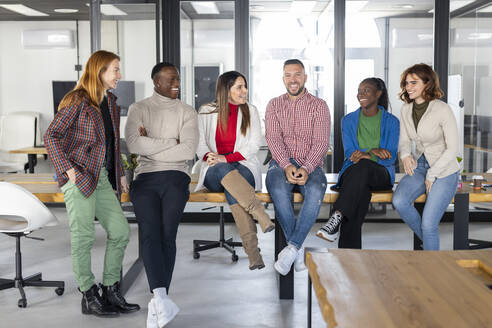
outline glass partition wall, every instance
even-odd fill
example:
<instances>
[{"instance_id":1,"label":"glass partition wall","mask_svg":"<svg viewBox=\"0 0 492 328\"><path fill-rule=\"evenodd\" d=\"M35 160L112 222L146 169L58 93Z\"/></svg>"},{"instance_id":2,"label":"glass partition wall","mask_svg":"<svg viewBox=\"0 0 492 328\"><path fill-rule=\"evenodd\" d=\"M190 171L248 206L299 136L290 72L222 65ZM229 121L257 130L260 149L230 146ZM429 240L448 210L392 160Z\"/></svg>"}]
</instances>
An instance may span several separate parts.
<instances>
[{"instance_id":1,"label":"glass partition wall","mask_svg":"<svg viewBox=\"0 0 492 328\"><path fill-rule=\"evenodd\" d=\"M390 104L389 110L398 117L403 103L398 97L400 80L400 74L408 67L417 63L433 64L433 18L434 0L428 0L403 4L392 1L359 1L347 0L346 5L346 25L345 96L345 113L350 113L360 107L356 96L359 83L367 77L377 77L383 79L387 85Z\"/></svg>"},{"instance_id":2,"label":"glass partition wall","mask_svg":"<svg viewBox=\"0 0 492 328\"><path fill-rule=\"evenodd\" d=\"M264 118L267 104L269 100L286 92L282 80L283 62L288 59L295 58L302 60L305 66L308 79L306 83L307 90L314 95L323 99L327 102L333 118L333 60L334 42L333 31L334 17L332 1L284 1L280 2L258 1L250 1L250 99L257 107L260 113L260 117ZM333 137L333 127L331 133Z\"/></svg>"},{"instance_id":3,"label":"glass partition wall","mask_svg":"<svg viewBox=\"0 0 492 328\"><path fill-rule=\"evenodd\" d=\"M226 71L235 70L235 1L227 1L203 2L197 1L180 1L180 8L181 80L181 99L188 104L192 105L197 111L201 106L215 99L215 87L218 76Z\"/></svg>"},{"instance_id":4,"label":"glass partition wall","mask_svg":"<svg viewBox=\"0 0 492 328\"><path fill-rule=\"evenodd\" d=\"M492 5L472 11L466 15L452 18L450 22L450 62L449 66L450 82L448 94L450 99L453 99L454 106L459 109L462 122L462 139L463 169L469 172L485 172L492 168L492 99L490 95L492 87Z\"/></svg>"},{"instance_id":5,"label":"glass partition wall","mask_svg":"<svg viewBox=\"0 0 492 328\"><path fill-rule=\"evenodd\" d=\"M122 111L122 116L126 116L126 112L129 106L132 102L139 101L151 95L153 91L153 83L151 79L151 71L156 62L156 5L153 3L130 3L126 2L121 4L113 4L119 11L114 12L115 15L110 16L102 14L101 25L101 48L105 50L111 51L119 55L121 59L120 64L122 75L122 79L119 83L117 89L123 88L120 93L116 91L119 101L123 97L127 98L125 104L121 103Z\"/></svg>"}]
</instances>

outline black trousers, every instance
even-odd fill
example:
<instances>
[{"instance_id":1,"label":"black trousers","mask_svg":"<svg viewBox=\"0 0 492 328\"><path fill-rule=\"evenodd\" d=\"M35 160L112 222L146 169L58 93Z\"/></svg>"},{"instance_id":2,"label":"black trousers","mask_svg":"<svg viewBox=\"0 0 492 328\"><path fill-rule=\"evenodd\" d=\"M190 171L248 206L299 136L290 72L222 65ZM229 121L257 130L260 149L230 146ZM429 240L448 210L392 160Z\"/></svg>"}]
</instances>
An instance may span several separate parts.
<instances>
[{"instance_id":1,"label":"black trousers","mask_svg":"<svg viewBox=\"0 0 492 328\"><path fill-rule=\"evenodd\" d=\"M176 255L176 237L179 223L182 217L184 208L189 198L189 191L190 177L183 172L170 170L139 174L130 187L130 197L133 204L139 228L140 245L144 264L150 289L164 287L169 290L172 277Z\"/></svg>"},{"instance_id":2,"label":"black trousers","mask_svg":"<svg viewBox=\"0 0 492 328\"><path fill-rule=\"evenodd\" d=\"M361 159L358 163L348 167L341 177L341 184L338 198L334 205L334 209L340 211L344 217L341 224L338 248L348 248L361 249L361 231L363 222L368 210L371 198L371 192L381 190L391 190L390 177L385 167L367 159Z\"/></svg>"}]
</instances>

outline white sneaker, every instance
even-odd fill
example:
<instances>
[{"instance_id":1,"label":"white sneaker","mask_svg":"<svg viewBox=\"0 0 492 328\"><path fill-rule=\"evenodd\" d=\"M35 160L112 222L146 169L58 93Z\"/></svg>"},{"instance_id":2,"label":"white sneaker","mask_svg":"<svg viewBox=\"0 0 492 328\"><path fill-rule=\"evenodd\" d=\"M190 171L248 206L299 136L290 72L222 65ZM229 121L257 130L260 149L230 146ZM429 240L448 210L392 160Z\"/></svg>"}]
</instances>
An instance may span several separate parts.
<instances>
[{"instance_id":1,"label":"white sneaker","mask_svg":"<svg viewBox=\"0 0 492 328\"><path fill-rule=\"evenodd\" d=\"M278 258L279 259L275 262L274 267L278 273L282 275L286 275L290 271L291 267L295 260L298 252L295 247L291 246L287 246L279 253Z\"/></svg>"},{"instance_id":2,"label":"white sneaker","mask_svg":"<svg viewBox=\"0 0 492 328\"><path fill-rule=\"evenodd\" d=\"M158 324L157 313L156 314L155 308L153 304L153 297L148 304L148 308L147 325L146 327L149 328L159 328Z\"/></svg>"},{"instance_id":3,"label":"white sneaker","mask_svg":"<svg viewBox=\"0 0 492 328\"><path fill-rule=\"evenodd\" d=\"M295 259L294 266L296 272L298 272L303 271L307 269L305 265L304 258L304 249L302 246L299 250Z\"/></svg>"},{"instance_id":4,"label":"white sneaker","mask_svg":"<svg viewBox=\"0 0 492 328\"><path fill-rule=\"evenodd\" d=\"M178 314L179 310L178 306L169 298L164 299L157 297L153 297L152 301L152 305L154 308L157 315L157 319L158 327L161 328L167 324L174 319L174 317Z\"/></svg>"}]
</instances>

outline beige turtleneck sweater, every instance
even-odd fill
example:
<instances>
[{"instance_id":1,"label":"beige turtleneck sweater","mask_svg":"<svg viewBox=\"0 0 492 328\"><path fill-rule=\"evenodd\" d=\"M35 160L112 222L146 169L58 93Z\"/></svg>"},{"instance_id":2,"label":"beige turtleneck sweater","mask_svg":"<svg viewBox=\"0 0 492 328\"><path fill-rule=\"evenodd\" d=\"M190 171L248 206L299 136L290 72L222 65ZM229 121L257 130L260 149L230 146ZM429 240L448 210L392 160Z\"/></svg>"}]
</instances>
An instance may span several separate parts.
<instances>
[{"instance_id":1,"label":"beige turtleneck sweater","mask_svg":"<svg viewBox=\"0 0 492 328\"><path fill-rule=\"evenodd\" d=\"M135 171L137 175L141 173L171 170L177 170L189 174L189 169L186 161L194 158L198 143L198 128L196 111L190 106L183 103L178 99L171 99L154 92L153 95L130 106L125 131L125 138L130 152L139 155L137 159L139 164ZM139 129L142 125L146 130L148 136L140 136Z\"/></svg>"}]
</instances>

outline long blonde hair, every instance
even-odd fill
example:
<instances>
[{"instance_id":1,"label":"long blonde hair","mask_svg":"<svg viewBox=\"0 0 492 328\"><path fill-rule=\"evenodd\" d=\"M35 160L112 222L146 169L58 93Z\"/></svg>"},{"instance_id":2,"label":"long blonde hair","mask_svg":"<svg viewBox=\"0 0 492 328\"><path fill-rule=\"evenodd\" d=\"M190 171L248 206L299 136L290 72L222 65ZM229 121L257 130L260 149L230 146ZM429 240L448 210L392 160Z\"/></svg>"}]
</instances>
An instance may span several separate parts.
<instances>
[{"instance_id":1,"label":"long blonde hair","mask_svg":"<svg viewBox=\"0 0 492 328\"><path fill-rule=\"evenodd\" d=\"M230 112L229 105L228 106L229 98L229 94L230 90L238 78L241 77L245 80L245 86L247 89L247 83L246 79L244 75L236 71L230 71L226 72L219 76L216 86L216 102L215 100L216 110L213 112L218 112L218 126L221 130L223 132L227 130L227 124ZM250 114L248 105L247 103L239 105L242 115L241 131L242 135L246 135L247 130L250 126Z\"/></svg>"},{"instance_id":2,"label":"long blonde hair","mask_svg":"<svg viewBox=\"0 0 492 328\"><path fill-rule=\"evenodd\" d=\"M81 77L73 90L66 94L60 103L58 108L59 110L64 107L69 106L72 101L78 96L87 97L94 106L99 107L104 97L105 88L101 76L108 68L112 61L116 59L120 60L119 56L111 52L103 50L100 50L93 53L88 60Z\"/></svg>"}]
</instances>

